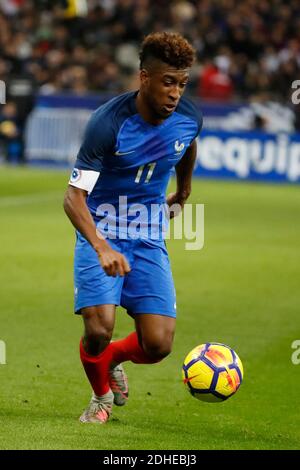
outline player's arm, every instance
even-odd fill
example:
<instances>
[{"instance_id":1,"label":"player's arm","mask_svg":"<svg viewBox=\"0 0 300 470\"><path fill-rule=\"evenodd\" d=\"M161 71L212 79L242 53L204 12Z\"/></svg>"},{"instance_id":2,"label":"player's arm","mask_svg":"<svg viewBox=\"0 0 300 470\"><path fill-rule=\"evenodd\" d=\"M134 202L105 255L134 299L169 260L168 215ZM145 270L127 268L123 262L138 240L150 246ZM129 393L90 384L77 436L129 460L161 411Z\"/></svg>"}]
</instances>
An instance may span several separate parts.
<instances>
[{"instance_id":1,"label":"player's arm","mask_svg":"<svg viewBox=\"0 0 300 470\"><path fill-rule=\"evenodd\" d=\"M126 259L123 255L112 248L97 229L86 203L86 199L88 194L86 190L69 185L64 197L64 210L75 228L86 238L97 253L102 266L107 275L114 276L118 275L123 276L130 271L130 267Z\"/></svg>"},{"instance_id":2,"label":"player's arm","mask_svg":"<svg viewBox=\"0 0 300 470\"><path fill-rule=\"evenodd\" d=\"M170 193L167 197L167 203L170 207L174 204L179 204L182 209L186 201L191 193L192 179L193 171L196 159L197 151L197 144L195 139L192 143L187 149L184 155L178 163L175 168L176 172L176 177L177 187L175 193ZM170 218L173 218L176 212L171 211Z\"/></svg>"}]
</instances>

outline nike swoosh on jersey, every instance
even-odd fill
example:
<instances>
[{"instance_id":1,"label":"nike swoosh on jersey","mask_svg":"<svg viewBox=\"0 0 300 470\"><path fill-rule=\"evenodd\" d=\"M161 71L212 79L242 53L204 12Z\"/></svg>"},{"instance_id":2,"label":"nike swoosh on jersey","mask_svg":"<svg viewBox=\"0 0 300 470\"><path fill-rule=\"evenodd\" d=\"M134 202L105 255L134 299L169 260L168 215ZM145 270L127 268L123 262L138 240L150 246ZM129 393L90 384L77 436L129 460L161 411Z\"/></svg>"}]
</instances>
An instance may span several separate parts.
<instances>
[{"instance_id":1,"label":"nike swoosh on jersey","mask_svg":"<svg viewBox=\"0 0 300 470\"><path fill-rule=\"evenodd\" d=\"M115 155L118 156L127 155L135 152L135 150L124 152L122 152L118 150L118 151L115 152Z\"/></svg>"}]
</instances>

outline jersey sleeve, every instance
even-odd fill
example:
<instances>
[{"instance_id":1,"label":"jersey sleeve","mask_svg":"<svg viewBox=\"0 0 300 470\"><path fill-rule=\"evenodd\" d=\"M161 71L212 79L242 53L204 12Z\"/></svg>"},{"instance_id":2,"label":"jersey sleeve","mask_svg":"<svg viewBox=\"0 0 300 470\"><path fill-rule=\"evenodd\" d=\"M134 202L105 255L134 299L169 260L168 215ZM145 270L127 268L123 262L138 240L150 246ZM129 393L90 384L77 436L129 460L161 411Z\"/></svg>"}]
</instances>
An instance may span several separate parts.
<instances>
[{"instance_id":1,"label":"jersey sleeve","mask_svg":"<svg viewBox=\"0 0 300 470\"><path fill-rule=\"evenodd\" d=\"M102 112L100 107L100 109L93 113L87 125L84 135L83 141L77 156L75 164L70 177L69 184L78 188L86 190L90 193L93 189L101 172L103 158L107 155L111 154L115 143L115 137L114 126L111 117Z\"/></svg>"},{"instance_id":2,"label":"jersey sleeve","mask_svg":"<svg viewBox=\"0 0 300 470\"><path fill-rule=\"evenodd\" d=\"M203 124L203 117L201 112L199 108L190 100L184 97L182 97L179 104L178 111L180 113L184 115L193 121L195 130L192 140L193 141L197 138L201 131Z\"/></svg>"},{"instance_id":3,"label":"jersey sleeve","mask_svg":"<svg viewBox=\"0 0 300 470\"><path fill-rule=\"evenodd\" d=\"M202 114L198 112L198 130L196 135L195 138L199 135L202 129L203 125L203 116Z\"/></svg>"},{"instance_id":4,"label":"jersey sleeve","mask_svg":"<svg viewBox=\"0 0 300 470\"><path fill-rule=\"evenodd\" d=\"M195 140L199 135L202 129L203 125L203 116L200 110L196 108L196 106L192 103L193 112L194 120L196 121L197 125L197 129L193 140Z\"/></svg>"},{"instance_id":5,"label":"jersey sleeve","mask_svg":"<svg viewBox=\"0 0 300 470\"><path fill-rule=\"evenodd\" d=\"M75 167L81 170L87 170L100 171L101 169L103 157L112 151L114 143L114 126L111 117L105 113L103 113L99 110L93 113L87 125L84 136L83 141L76 159Z\"/></svg>"}]
</instances>

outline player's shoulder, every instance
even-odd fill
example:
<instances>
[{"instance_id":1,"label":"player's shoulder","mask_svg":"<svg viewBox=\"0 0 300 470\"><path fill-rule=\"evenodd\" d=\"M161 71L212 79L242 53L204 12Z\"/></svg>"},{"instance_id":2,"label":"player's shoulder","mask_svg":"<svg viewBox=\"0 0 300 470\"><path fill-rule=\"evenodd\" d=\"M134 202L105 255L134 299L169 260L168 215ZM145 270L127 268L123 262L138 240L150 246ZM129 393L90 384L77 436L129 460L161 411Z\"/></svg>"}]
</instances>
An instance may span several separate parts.
<instances>
[{"instance_id":1,"label":"player's shoulder","mask_svg":"<svg viewBox=\"0 0 300 470\"><path fill-rule=\"evenodd\" d=\"M92 119L95 124L103 124L105 127L109 125L112 126L117 126L121 124L123 120L135 113L134 112L134 100L136 92L128 92L117 96L111 99L102 105L92 113Z\"/></svg>"},{"instance_id":2,"label":"player's shoulder","mask_svg":"<svg viewBox=\"0 0 300 470\"><path fill-rule=\"evenodd\" d=\"M129 92L118 96L108 101L93 112L86 127L83 141L77 159L81 161L80 165L91 165L90 159L102 157L109 154L113 151L116 141L119 129L126 118L135 113L133 104L134 102L135 92ZM87 168L94 168L90 166Z\"/></svg>"},{"instance_id":3,"label":"player's shoulder","mask_svg":"<svg viewBox=\"0 0 300 470\"><path fill-rule=\"evenodd\" d=\"M192 120L196 122L199 128L200 129L201 129L203 122L203 116L201 110L197 107L193 101L188 98L184 96L180 98L180 100L179 104L176 110L177 113L183 115Z\"/></svg>"}]
</instances>

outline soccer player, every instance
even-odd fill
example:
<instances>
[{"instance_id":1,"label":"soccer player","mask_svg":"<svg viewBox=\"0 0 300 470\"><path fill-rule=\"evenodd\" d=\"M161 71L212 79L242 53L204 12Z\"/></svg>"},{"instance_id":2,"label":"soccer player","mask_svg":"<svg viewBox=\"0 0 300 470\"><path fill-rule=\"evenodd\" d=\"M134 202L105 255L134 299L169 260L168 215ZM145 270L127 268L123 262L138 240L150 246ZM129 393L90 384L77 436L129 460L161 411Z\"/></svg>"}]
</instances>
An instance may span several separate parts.
<instances>
[{"instance_id":1,"label":"soccer player","mask_svg":"<svg viewBox=\"0 0 300 470\"><path fill-rule=\"evenodd\" d=\"M140 54L140 87L138 91L125 93L109 101L94 112L89 122L65 196L64 209L76 229L75 266L75 313L81 314L84 324L84 335L80 342L80 358L94 393L89 405L80 418L81 422L105 423L110 417L113 404L124 405L128 397L128 386L122 363L129 360L138 364L158 363L170 353L175 329L176 306L175 291L167 251L163 237L164 211L157 210L162 204L183 206L191 191L192 174L196 156L196 140L202 125L202 118L193 104L182 96L188 80L190 68L194 59L194 49L180 34L163 32L150 34L143 41ZM117 341L111 341L115 319L115 310L118 305L123 306L135 321L135 331L125 338ZM176 191L166 198L165 194L170 175L175 166L177 185Z\"/></svg>"}]
</instances>

